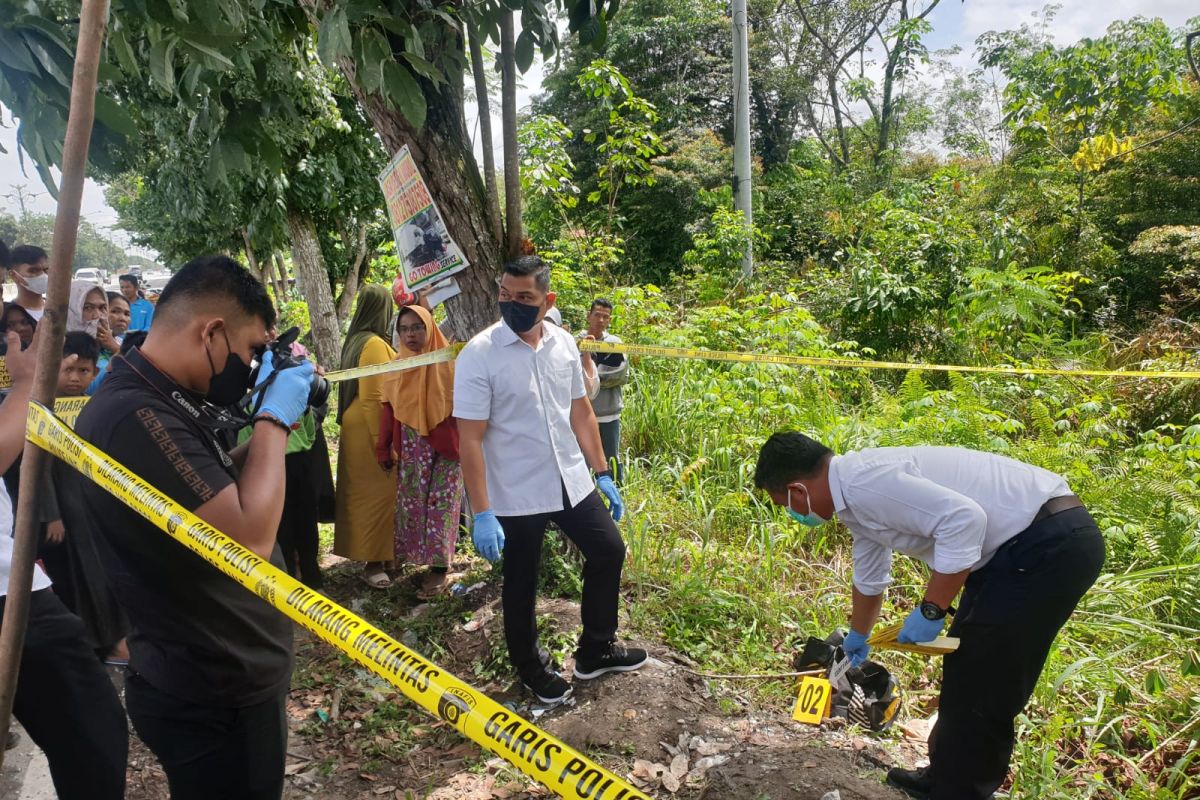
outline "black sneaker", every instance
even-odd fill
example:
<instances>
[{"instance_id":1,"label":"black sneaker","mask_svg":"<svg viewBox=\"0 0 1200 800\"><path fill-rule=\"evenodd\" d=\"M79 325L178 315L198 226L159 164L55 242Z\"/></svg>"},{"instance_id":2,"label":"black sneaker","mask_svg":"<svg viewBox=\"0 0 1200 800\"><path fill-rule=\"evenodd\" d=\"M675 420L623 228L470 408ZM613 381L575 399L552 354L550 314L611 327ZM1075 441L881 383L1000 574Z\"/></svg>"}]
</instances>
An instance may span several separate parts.
<instances>
[{"instance_id":1,"label":"black sneaker","mask_svg":"<svg viewBox=\"0 0 1200 800\"><path fill-rule=\"evenodd\" d=\"M572 693L572 688L558 673L543 669L541 673L522 680L523 685L542 703L549 705L557 705L569 698Z\"/></svg>"},{"instance_id":2,"label":"black sneaker","mask_svg":"<svg viewBox=\"0 0 1200 800\"><path fill-rule=\"evenodd\" d=\"M647 662L648 658L646 651L638 648L624 648L610 642L602 649L588 656L577 651L574 672L576 679L590 680L610 672L627 672L637 670Z\"/></svg>"},{"instance_id":3,"label":"black sneaker","mask_svg":"<svg viewBox=\"0 0 1200 800\"><path fill-rule=\"evenodd\" d=\"M18 746L20 742L20 736L15 730L9 730L4 750L11 750Z\"/></svg>"},{"instance_id":4,"label":"black sneaker","mask_svg":"<svg viewBox=\"0 0 1200 800\"><path fill-rule=\"evenodd\" d=\"M932 782L929 776L929 768L910 770L894 768L888 770L886 784L901 790L910 796L919 800L924 800L929 797L932 789Z\"/></svg>"}]
</instances>

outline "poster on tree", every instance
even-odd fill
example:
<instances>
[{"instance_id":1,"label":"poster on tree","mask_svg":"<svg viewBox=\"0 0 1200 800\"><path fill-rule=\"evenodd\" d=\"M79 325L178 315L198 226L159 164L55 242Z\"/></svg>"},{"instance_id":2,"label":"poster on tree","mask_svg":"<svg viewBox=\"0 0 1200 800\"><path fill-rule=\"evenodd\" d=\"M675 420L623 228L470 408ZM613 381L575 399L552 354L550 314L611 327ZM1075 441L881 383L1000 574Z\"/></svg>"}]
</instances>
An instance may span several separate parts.
<instances>
[{"instance_id":1,"label":"poster on tree","mask_svg":"<svg viewBox=\"0 0 1200 800\"><path fill-rule=\"evenodd\" d=\"M394 235L404 285L410 293L439 282L464 269L468 263L461 249L450 236L441 214L415 164L408 147L403 146L379 176L379 181L385 200Z\"/></svg>"}]
</instances>

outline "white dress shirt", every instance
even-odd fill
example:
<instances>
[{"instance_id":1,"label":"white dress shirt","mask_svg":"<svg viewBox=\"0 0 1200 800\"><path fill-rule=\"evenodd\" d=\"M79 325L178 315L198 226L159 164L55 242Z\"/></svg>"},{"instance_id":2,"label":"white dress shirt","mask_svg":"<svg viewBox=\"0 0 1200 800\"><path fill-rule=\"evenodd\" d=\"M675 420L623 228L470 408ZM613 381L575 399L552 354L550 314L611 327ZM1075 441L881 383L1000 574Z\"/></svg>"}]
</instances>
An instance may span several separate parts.
<instances>
[{"instance_id":1,"label":"white dress shirt","mask_svg":"<svg viewBox=\"0 0 1200 800\"><path fill-rule=\"evenodd\" d=\"M4 487L0 483L0 597L6 596L8 592L9 577L11 572L12 556L14 546L13 533L13 511L10 498ZM32 590L37 591L51 586L51 581L39 565L35 564L33 576Z\"/></svg>"},{"instance_id":2,"label":"white dress shirt","mask_svg":"<svg viewBox=\"0 0 1200 800\"><path fill-rule=\"evenodd\" d=\"M938 572L950 574L983 567L1002 544L1028 527L1045 501L1072 493L1065 479L1055 473L999 455L955 447L894 447L863 450L833 457L829 469L829 485L837 517L853 534L854 586L866 595L879 595L889 586L893 550L922 560Z\"/></svg>"},{"instance_id":3,"label":"white dress shirt","mask_svg":"<svg viewBox=\"0 0 1200 800\"><path fill-rule=\"evenodd\" d=\"M501 321L474 336L456 359L454 394L454 417L465 420L488 421L483 443L489 501L497 516L522 516L563 510L563 485L573 508L594 490L594 482L571 425L572 401L586 396L579 351L571 335L554 324L545 325L536 349L528 345Z\"/></svg>"}]
</instances>

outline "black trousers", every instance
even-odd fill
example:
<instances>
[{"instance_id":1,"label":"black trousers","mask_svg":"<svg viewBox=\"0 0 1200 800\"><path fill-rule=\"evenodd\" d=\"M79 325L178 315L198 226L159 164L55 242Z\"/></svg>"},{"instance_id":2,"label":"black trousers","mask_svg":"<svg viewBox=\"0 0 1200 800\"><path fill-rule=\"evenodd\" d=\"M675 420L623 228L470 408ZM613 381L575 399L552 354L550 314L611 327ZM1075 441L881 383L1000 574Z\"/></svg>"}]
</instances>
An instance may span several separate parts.
<instances>
[{"instance_id":1,"label":"black trousers","mask_svg":"<svg viewBox=\"0 0 1200 800\"><path fill-rule=\"evenodd\" d=\"M581 654L593 653L615 639L618 623L619 588L626 547L608 510L595 490L572 509L563 488L564 510L552 513L498 518L505 532L502 600L506 640L512 664L522 678L537 674L543 669L538 654L535 605L542 544L548 522L553 521L578 548L584 557L581 614L583 628L578 647Z\"/></svg>"},{"instance_id":2,"label":"black trousers","mask_svg":"<svg viewBox=\"0 0 1200 800\"><path fill-rule=\"evenodd\" d=\"M318 561L319 545L319 498L314 471L320 467L314 463L314 450L310 450L288 454L285 459L285 503L277 534L277 538L288 573L313 588L322 589L323 580Z\"/></svg>"},{"instance_id":3,"label":"black trousers","mask_svg":"<svg viewBox=\"0 0 1200 800\"><path fill-rule=\"evenodd\" d=\"M969 576L949 635L961 639L957 651L945 656L939 715L930 743L932 800L982 800L990 797L1006 779L1015 738L1014 721L1031 697L1055 637L1100 572L1104 561L1104 541L1091 515L1083 507L1061 512L1034 524L1000 548L986 566Z\"/></svg>"},{"instance_id":4,"label":"black trousers","mask_svg":"<svg viewBox=\"0 0 1200 800\"><path fill-rule=\"evenodd\" d=\"M12 713L46 755L59 800L118 800L124 796L128 742L128 730L124 711L108 675L87 642L87 635L80 619L69 612L49 588L32 592L29 617ZM0 617L3 612L5 598L0 597Z\"/></svg>"},{"instance_id":5,"label":"black trousers","mask_svg":"<svg viewBox=\"0 0 1200 800\"><path fill-rule=\"evenodd\" d=\"M282 796L287 742L286 693L246 708L223 708L197 705L160 692L139 675L131 672L126 680L126 702L130 717L138 734L160 761L167 776L172 800L278 800Z\"/></svg>"},{"instance_id":6,"label":"black trousers","mask_svg":"<svg viewBox=\"0 0 1200 800\"><path fill-rule=\"evenodd\" d=\"M619 418L613 421L598 423L599 430L606 461L613 471L615 480L619 485L623 480L623 468L619 460L621 422Z\"/></svg>"}]
</instances>

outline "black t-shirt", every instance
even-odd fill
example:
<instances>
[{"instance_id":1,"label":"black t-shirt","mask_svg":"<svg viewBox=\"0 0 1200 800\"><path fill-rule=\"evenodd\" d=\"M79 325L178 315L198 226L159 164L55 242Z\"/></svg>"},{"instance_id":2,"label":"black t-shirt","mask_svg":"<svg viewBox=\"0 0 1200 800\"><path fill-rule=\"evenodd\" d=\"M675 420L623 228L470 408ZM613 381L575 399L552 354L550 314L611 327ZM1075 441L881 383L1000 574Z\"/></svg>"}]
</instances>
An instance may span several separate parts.
<instances>
[{"instance_id":1,"label":"black t-shirt","mask_svg":"<svg viewBox=\"0 0 1200 800\"><path fill-rule=\"evenodd\" d=\"M101 552L116 592L134 627L129 639L132 668L159 690L192 703L231 708L253 705L287 690L293 663L292 625L285 616L200 558L103 489L76 473L76 486L94 519ZM234 482L235 468L215 438L214 432L188 410L203 408L198 397L174 383L135 348L127 357L114 359L112 372L78 417L76 432L182 506L193 511ZM279 547L275 546L270 563L284 567Z\"/></svg>"}]
</instances>

